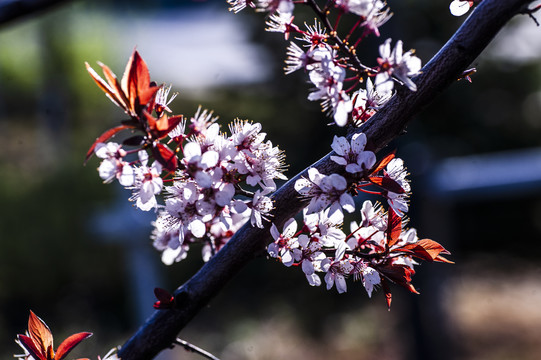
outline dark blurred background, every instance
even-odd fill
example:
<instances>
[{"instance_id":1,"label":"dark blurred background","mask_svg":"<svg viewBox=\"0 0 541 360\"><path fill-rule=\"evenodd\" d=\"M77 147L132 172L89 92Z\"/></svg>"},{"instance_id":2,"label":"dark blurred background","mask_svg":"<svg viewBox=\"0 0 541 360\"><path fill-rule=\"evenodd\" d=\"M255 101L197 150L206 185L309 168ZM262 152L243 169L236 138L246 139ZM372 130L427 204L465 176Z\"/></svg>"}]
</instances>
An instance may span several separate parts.
<instances>
[{"instance_id":1,"label":"dark blurred background","mask_svg":"<svg viewBox=\"0 0 541 360\"><path fill-rule=\"evenodd\" d=\"M103 185L96 171L96 158L83 167L84 154L97 135L124 117L94 84L84 68L84 60L97 68L96 61L107 63L119 77L135 46L146 61L155 82L171 84L179 95L170 106L174 112L191 116L199 105L215 111L224 127L236 117L260 122L269 139L286 151L290 177L327 153L336 129L329 128L318 104L307 101L309 86L303 73L285 76L282 70L286 45L280 34L264 33L264 16L247 11L235 15L228 12L226 1L68 1L57 7L3 24L0 28L0 309L0 357L7 358L20 351L12 340L25 329L30 308L51 326L57 344L72 332L91 331L95 334L72 354L93 358L124 342L152 311L154 286L173 290L202 266L199 248L192 249L187 260L166 268L149 240L151 215L139 213L126 200L130 196L116 185ZM388 146L406 161L412 182L410 225L418 229L419 236L435 239L452 251L455 265L423 264L412 281L422 294L414 295L393 287L393 307L388 313L381 291L369 300L361 284L350 282L347 295L308 286L301 271L261 258L248 265L179 336L225 359L541 359L541 260L541 110L541 29L526 15L513 20L477 61L472 84L461 80L441 95L409 125L407 134ZM381 28L382 38L367 40L361 56L369 66L375 63L377 45L387 38L400 39L426 63L465 19L449 15L448 1L406 0L389 2L395 16ZM162 358L200 358L179 348L164 354ZM295 18L313 24L313 14L300 11Z\"/></svg>"}]
</instances>

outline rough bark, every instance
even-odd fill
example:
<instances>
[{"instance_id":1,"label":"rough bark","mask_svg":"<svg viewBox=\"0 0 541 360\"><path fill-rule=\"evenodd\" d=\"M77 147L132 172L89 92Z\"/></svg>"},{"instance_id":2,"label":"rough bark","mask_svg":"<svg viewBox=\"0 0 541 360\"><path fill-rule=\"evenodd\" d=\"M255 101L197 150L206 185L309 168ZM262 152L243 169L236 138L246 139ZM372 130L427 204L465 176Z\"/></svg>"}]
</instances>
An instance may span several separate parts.
<instances>
[{"instance_id":1,"label":"rough bark","mask_svg":"<svg viewBox=\"0 0 541 360\"><path fill-rule=\"evenodd\" d=\"M402 133L409 121L440 93L456 81L506 23L514 16L526 9L531 0L483 0L453 36L423 68L421 74L414 79L418 89L415 93L403 88L368 122L358 130L365 133L373 150L377 152ZM179 306L175 309L167 310L157 310L122 347L118 355L124 360L136 360L151 359L164 349L169 348L178 334L203 307L219 292L221 288L251 260L264 250L270 239L269 229L252 228L249 224L238 231L226 246L220 251L188 281L176 290L175 295ZM294 189L294 183L300 176L306 176L306 169L289 181L274 194L275 208L273 221L280 228L285 221L299 212L305 204L298 197ZM328 154L310 167L316 167L324 174L339 170Z\"/></svg>"}]
</instances>

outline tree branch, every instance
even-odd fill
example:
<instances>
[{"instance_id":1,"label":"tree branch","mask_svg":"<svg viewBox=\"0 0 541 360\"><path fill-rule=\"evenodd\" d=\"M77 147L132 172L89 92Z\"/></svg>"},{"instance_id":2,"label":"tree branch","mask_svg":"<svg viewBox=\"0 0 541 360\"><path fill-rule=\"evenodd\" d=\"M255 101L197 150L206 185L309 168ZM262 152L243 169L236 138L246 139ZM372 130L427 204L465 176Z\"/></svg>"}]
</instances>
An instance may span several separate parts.
<instances>
[{"instance_id":1,"label":"tree branch","mask_svg":"<svg viewBox=\"0 0 541 360\"><path fill-rule=\"evenodd\" d=\"M4 0L0 2L0 26L4 24L17 19L21 17L41 11L45 10L59 4L67 2L72 0Z\"/></svg>"},{"instance_id":2,"label":"tree branch","mask_svg":"<svg viewBox=\"0 0 541 360\"><path fill-rule=\"evenodd\" d=\"M403 88L375 115L356 132L361 131L367 135L371 149L377 152L402 133L409 121L435 98L440 93L458 79L463 71L469 66L505 24L515 15L526 10L531 0L483 0L481 3L452 37L428 63L414 80L418 88L415 93ZM252 227L248 223L207 263L188 281L175 292L177 308L156 311L137 332L123 345L118 354L124 360L136 360L151 359L162 350L170 347L177 335L189 322L220 290L233 277L252 259L263 252L270 239L269 228L261 229ZM306 176L307 168L286 183L274 194L275 208L273 221L280 229L286 220L296 215L306 204L298 196L294 188L295 181L302 176ZM331 153L312 165L322 173L340 172L339 166L330 160Z\"/></svg>"}]
</instances>

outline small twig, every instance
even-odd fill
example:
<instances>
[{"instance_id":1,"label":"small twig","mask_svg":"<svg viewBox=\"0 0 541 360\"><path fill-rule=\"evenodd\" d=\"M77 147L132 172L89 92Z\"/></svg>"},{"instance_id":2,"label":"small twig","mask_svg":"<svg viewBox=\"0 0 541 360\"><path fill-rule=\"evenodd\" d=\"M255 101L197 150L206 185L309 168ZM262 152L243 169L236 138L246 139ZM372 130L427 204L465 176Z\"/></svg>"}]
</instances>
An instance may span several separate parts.
<instances>
[{"instance_id":1,"label":"small twig","mask_svg":"<svg viewBox=\"0 0 541 360\"><path fill-rule=\"evenodd\" d=\"M322 22L325 27L329 30L331 36L337 44L339 46L340 50L347 54L357 68L360 73L361 69L367 73L373 72L373 69L363 64L360 60L347 44L338 36L336 31L330 22L328 15L327 10L322 10L317 3L313 0L308 0L305 4L312 8L314 12Z\"/></svg>"},{"instance_id":2,"label":"small twig","mask_svg":"<svg viewBox=\"0 0 541 360\"><path fill-rule=\"evenodd\" d=\"M536 24L538 26L540 26L540 24L536 18L533 14L539 10L541 9L541 4L531 9L528 8L522 12L520 13L528 15Z\"/></svg>"},{"instance_id":3,"label":"small twig","mask_svg":"<svg viewBox=\"0 0 541 360\"><path fill-rule=\"evenodd\" d=\"M213 360L219 360L219 358L204 350L186 341L179 338L175 338L174 344L180 345L180 346L184 347L185 350L196 353L208 359Z\"/></svg>"}]
</instances>

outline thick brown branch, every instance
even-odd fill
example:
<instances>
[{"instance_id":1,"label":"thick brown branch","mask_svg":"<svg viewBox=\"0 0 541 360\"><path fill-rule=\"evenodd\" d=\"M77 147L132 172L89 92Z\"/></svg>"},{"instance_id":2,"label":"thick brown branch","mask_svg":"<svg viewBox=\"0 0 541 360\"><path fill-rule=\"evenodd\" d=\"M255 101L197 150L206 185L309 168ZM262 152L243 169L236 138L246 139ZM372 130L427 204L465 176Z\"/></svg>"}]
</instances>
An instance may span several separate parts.
<instances>
[{"instance_id":1,"label":"thick brown branch","mask_svg":"<svg viewBox=\"0 0 541 360\"><path fill-rule=\"evenodd\" d=\"M6 23L17 19L37 12L42 11L57 5L70 1L71 0L5 0L0 2L0 26Z\"/></svg>"},{"instance_id":2,"label":"thick brown branch","mask_svg":"<svg viewBox=\"0 0 541 360\"><path fill-rule=\"evenodd\" d=\"M441 92L457 80L461 74L475 59L504 25L516 14L524 10L531 0L483 0L477 8L447 43L422 70L422 74L414 79L419 90L415 93L403 88L367 123L359 130L366 133L373 151L378 151L403 132L408 122ZM187 282L175 292L178 308L170 310L159 310L154 313L132 338L127 341L118 353L123 360L136 360L151 359L162 350L171 346L180 330L219 292L221 288L251 260L264 250L270 238L269 230L254 228L247 225L240 230L228 244L220 251ZM287 219L297 214L305 204L298 198L293 186L297 178L306 174L306 170L292 179L277 191L274 197L276 206L274 221L280 229ZM312 165L327 174L340 169L330 160L330 154Z\"/></svg>"}]
</instances>

